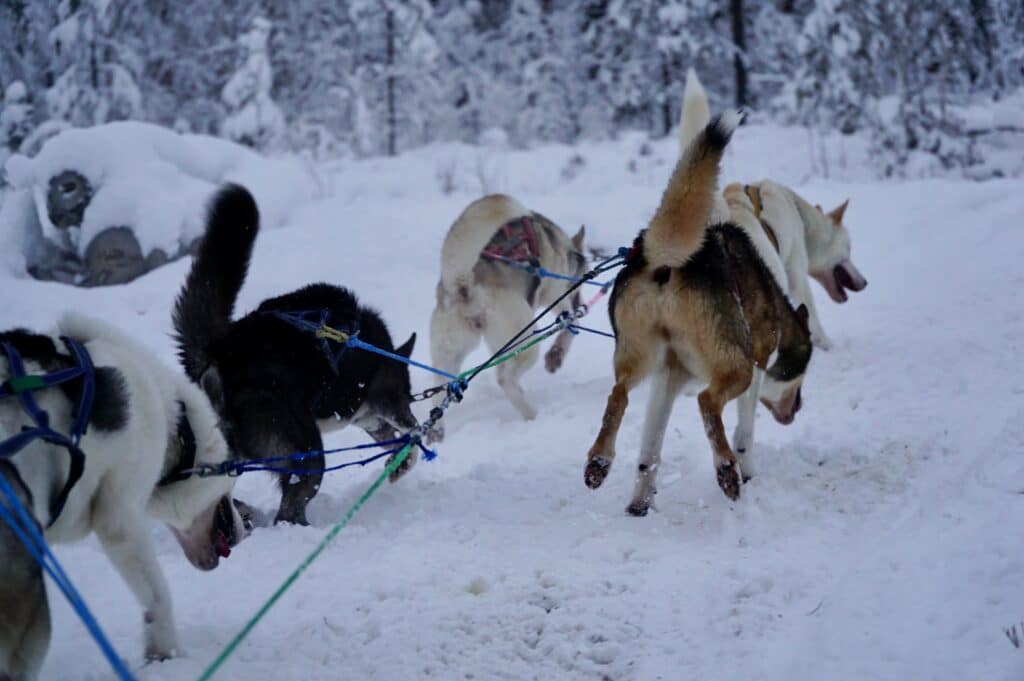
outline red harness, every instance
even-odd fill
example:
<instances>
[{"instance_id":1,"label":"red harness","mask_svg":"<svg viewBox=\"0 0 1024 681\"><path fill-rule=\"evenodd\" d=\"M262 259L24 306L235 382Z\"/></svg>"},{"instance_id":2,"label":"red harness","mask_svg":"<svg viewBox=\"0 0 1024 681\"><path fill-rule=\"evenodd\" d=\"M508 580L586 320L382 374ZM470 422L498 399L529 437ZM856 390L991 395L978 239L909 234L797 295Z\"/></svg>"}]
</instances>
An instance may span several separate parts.
<instances>
[{"instance_id":1,"label":"red harness","mask_svg":"<svg viewBox=\"0 0 1024 681\"><path fill-rule=\"evenodd\" d=\"M491 239L481 253L484 257L515 262L537 264L540 256L536 231L531 217L525 216L509 222L502 226Z\"/></svg>"}]
</instances>

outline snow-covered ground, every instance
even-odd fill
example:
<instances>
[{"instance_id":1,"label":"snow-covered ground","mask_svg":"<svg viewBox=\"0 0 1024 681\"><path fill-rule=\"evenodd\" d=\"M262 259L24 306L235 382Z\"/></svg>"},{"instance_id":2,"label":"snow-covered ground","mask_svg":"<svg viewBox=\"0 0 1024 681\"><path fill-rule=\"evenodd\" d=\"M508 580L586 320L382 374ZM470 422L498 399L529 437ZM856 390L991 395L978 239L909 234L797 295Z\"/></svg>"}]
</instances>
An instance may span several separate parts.
<instances>
[{"instance_id":1,"label":"snow-covered ground","mask_svg":"<svg viewBox=\"0 0 1024 681\"><path fill-rule=\"evenodd\" d=\"M1023 195L1018 179L975 183L947 180L877 183L859 169L864 149L851 144L846 168L831 168L835 182L812 179L805 133L763 126L741 129L731 147L726 180L777 178L829 209L847 197L855 261L871 285L840 307L816 289L820 311L835 348L814 354L798 422L785 428L761 413L757 435L760 474L733 504L718 490L694 398L680 397L667 434L656 511L642 519L625 516L647 390L638 389L619 436L619 460L599 492L585 489L581 471L611 384L611 340L585 334L576 339L563 370L553 377L537 366L523 381L541 416L522 423L489 375L478 380L451 412L440 458L381 490L257 628L217 676L223 679L666 679L1019 679L1024 677L1024 651L1013 648L1002 629L1024 619L1024 309ZM509 191L569 229L586 222L591 243L608 248L628 243L654 209L677 150L670 139L639 155L640 137L612 143L518 153L443 145L392 159L322 166L327 197L295 209L289 227L262 233L239 308L247 311L265 297L317 279L348 285L383 312L396 338L420 332L415 358L429 362L427 336L442 235L463 206L485 189ZM184 656L166 663L142 666L139 610L93 540L56 550L120 651L146 681L193 679L380 472L377 467L335 473L309 508L314 527L262 527L211 574L193 570L165 529L153 528L171 585ZM0 280L0 326L45 327L65 308L84 309L116 322L173 363L169 309L189 264L181 260L125 286L84 290L20 278ZM106 664L69 608L54 594L54 635L44 679L110 679ZM255 473L240 479L236 494L271 514L278 500L270 477ZM354 444L366 438L352 429L327 440L331 445ZM429 374L414 373L416 388L434 384ZM588 322L607 329L603 306ZM447 174L455 188L449 196L438 189Z\"/></svg>"}]
</instances>

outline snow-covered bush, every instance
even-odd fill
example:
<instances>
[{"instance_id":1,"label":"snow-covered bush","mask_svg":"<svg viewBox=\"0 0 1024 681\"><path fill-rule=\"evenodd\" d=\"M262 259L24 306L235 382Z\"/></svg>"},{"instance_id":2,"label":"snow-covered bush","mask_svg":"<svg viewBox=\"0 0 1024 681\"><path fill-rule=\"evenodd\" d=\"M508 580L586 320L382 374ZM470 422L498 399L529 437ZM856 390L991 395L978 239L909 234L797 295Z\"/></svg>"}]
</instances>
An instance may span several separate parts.
<instances>
[{"instance_id":1,"label":"snow-covered bush","mask_svg":"<svg viewBox=\"0 0 1024 681\"><path fill-rule=\"evenodd\" d=\"M86 285L113 283L129 279L188 252L202 232L207 201L216 187L230 180L250 188L259 203L263 224L269 228L282 224L291 210L316 193L317 182L297 159L267 160L247 148L221 139L200 135L183 135L155 125L135 122L120 122L93 127L67 130L48 141L34 158L14 154L5 165L10 187L0 219L0 236L20 244L25 270L40 278L53 278Z\"/></svg>"}]
</instances>

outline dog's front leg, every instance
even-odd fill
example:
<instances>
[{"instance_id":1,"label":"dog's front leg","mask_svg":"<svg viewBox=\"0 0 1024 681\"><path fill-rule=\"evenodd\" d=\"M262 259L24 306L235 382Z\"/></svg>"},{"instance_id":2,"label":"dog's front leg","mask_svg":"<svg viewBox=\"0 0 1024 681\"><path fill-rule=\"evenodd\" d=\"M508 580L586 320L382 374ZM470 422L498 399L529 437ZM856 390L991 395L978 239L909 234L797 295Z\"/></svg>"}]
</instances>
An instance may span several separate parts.
<instances>
[{"instance_id":1,"label":"dog's front leg","mask_svg":"<svg viewBox=\"0 0 1024 681\"><path fill-rule=\"evenodd\" d=\"M749 388L736 400L738 419L733 438L733 445L740 459L745 481L755 474L752 462L752 454L756 412L761 385L764 377L764 371L755 366Z\"/></svg>"},{"instance_id":2,"label":"dog's front leg","mask_svg":"<svg viewBox=\"0 0 1024 681\"><path fill-rule=\"evenodd\" d=\"M656 492L656 479L660 463L660 457L665 433L675 397L678 392L678 384L667 369L662 369L653 378L651 391L642 435L640 456L633 498L626 510L629 514L636 516L646 516Z\"/></svg>"},{"instance_id":3,"label":"dog's front leg","mask_svg":"<svg viewBox=\"0 0 1024 681\"><path fill-rule=\"evenodd\" d=\"M178 648L170 592L157 559L151 536L143 511L132 509L122 509L109 513L104 513L94 528L107 555L143 609L145 648L146 659L150 661L161 661L173 657Z\"/></svg>"},{"instance_id":4,"label":"dog's front leg","mask_svg":"<svg viewBox=\"0 0 1024 681\"><path fill-rule=\"evenodd\" d=\"M790 281L792 295L797 305L804 304L807 308L809 315L808 322L812 343L826 352L832 348L832 343L825 332L821 323L815 306L814 299L807 276L805 275Z\"/></svg>"}]
</instances>

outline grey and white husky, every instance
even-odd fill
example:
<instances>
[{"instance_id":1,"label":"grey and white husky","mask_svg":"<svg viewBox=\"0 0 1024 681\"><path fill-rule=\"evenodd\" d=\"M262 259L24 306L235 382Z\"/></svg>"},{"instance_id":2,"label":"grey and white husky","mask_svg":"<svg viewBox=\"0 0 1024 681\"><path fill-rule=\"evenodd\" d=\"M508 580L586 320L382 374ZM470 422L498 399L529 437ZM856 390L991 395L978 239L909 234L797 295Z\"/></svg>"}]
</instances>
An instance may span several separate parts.
<instances>
[{"instance_id":1,"label":"grey and white husky","mask_svg":"<svg viewBox=\"0 0 1024 681\"><path fill-rule=\"evenodd\" d=\"M455 221L446 235L441 253L441 275L436 291L436 304L431 317L431 352L434 366L451 373L458 373L466 356L483 340L494 352L528 323L536 310L549 305L572 285L569 281L543 277L507 262L535 264L554 272L578 277L585 271L586 261L582 252L584 233L583 227L571 238L551 220L527 208L511 196L496 194L486 196L471 203ZM498 383L522 417L530 421L537 416L536 409L528 400L519 382L520 376L536 362L540 350L534 346L496 369ZM560 368L571 343L572 333L561 331L545 355L545 368L552 373ZM555 313L570 311L579 305L579 294L569 297L557 306ZM439 423L429 435L433 442L444 437L443 425Z\"/></svg>"}]
</instances>

